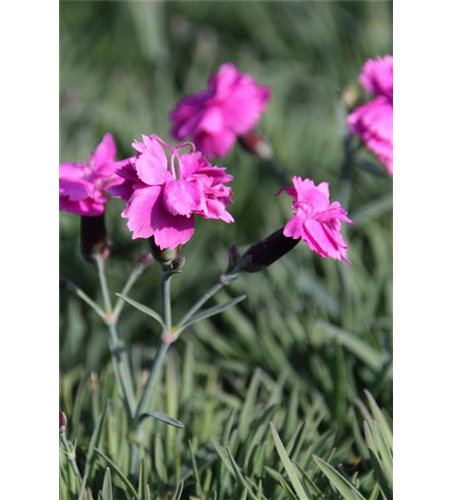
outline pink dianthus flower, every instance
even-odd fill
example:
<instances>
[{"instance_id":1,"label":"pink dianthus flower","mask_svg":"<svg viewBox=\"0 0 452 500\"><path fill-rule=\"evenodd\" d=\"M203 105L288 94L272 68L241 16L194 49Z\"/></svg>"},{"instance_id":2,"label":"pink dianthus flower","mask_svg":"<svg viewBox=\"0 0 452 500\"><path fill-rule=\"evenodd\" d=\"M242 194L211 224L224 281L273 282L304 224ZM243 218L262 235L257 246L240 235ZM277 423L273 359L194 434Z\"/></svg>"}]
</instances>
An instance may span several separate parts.
<instances>
[{"instance_id":1,"label":"pink dianthus flower","mask_svg":"<svg viewBox=\"0 0 452 500\"><path fill-rule=\"evenodd\" d=\"M216 156L221 157L227 154L240 136L248 133L255 127L267 105L272 92L269 87L259 86L249 74L240 73L232 63L227 63L222 65L217 73L210 76L207 90L192 94L182 99L170 114L170 119L173 125L171 132L172 137L177 140L183 140L190 137L198 148L209 158Z\"/></svg>"},{"instance_id":2,"label":"pink dianthus flower","mask_svg":"<svg viewBox=\"0 0 452 500\"><path fill-rule=\"evenodd\" d=\"M189 146L194 150L194 145L190 143L183 144L175 148L171 147L155 135L149 136L142 135L142 142L135 141L132 145L138 153L124 166L118 170L118 175L124 179L121 184L110 189L111 195L127 200L127 204L121 216L128 219L128 227L132 232L132 239L154 237L155 242L162 250L184 244L193 236L195 224L195 215L210 219L220 219L228 223L234 222L226 207L231 202L232 189L224 185L234 178L225 172L225 168L212 166L206 158L199 152L180 154L180 150ZM170 159L169 163L162 145L170 151Z\"/></svg>"},{"instance_id":3,"label":"pink dianthus flower","mask_svg":"<svg viewBox=\"0 0 452 500\"><path fill-rule=\"evenodd\" d=\"M347 213L336 200L330 204L329 184L323 181L317 187L312 180L292 177L293 186L282 188L278 194L284 191L294 198L292 205L293 216L286 225L283 232L284 236L295 239L301 239L308 244L309 248L325 258L331 258L337 260L343 260L350 264L346 256L347 246L340 233L341 222L353 223L347 216Z\"/></svg>"},{"instance_id":4,"label":"pink dianthus flower","mask_svg":"<svg viewBox=\"0 0 452 500\"><path fill-rule=\"evenodd\" d=\"M103 138L94 153L90 154L88 162L72 163L60 163L59 168L59 188L60 210L85 216L98 216L104 213L106 204L109 200L107 188L121 182L121 178L116 174L116 170L123 162L114 161L116 154L116 146L112 136L109 132Z\"/></svg>"}]
</instances>

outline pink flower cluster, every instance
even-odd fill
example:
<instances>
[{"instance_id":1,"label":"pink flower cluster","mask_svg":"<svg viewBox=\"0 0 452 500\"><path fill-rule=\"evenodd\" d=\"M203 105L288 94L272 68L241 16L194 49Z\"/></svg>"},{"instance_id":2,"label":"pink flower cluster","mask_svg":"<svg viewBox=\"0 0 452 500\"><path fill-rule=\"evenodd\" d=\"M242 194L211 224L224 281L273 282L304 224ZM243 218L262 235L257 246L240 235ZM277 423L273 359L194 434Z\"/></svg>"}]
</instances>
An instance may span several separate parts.
<instances>
[{"instance_id":1,"label":"pink flower cluster","mask_svg":"<svg viewBox=\"0 0 452 500\"><path fill-rule=\"evenodd\" d=\"M360 79L364 87L377 97L373 100L358 108L350 115L348 120L351 132L359 134L366 145L387 167L391 175L452 175L452 57L387 56L381 59L369 60L364 66Z\"/></svg>"},{"instance_id":2,"label":"pink flower cluster","mask_svg":"<svg viewBox=\"0 0 452 500\"><path fill-rule=\"evenodd\" d=\"M371 94L389 97L389 93L391 88L391 56L385 56L377 59L368 59L365 63L359 79L364 88L366 88Z\"/></svg>"},{"instance_id":3,"label":"pink flower cluster","mask_svg":"<svg viewBox=\"0 0 452 500\"><path fill-rule=\"evenodd\" d=\"M374 152L378 159L386 165L389 165L391 150L391 132L390 127L391 103L389 99L389 95L391 86L391 56L387 56L379 59L371 59L367 61L360 76L360 80L364 87L371 93L377 96L374 100L369 102L358 108L349 115L348 119L348 123L351 133L359 135L369 149Z\"/></svg>"},{"instance_id":4,"label":"pink flower cluster","mask_svg":"<svg viewBox=\"0 0 452 500\"><path fill-rule=\"evenodd\" d=\"M283 234L287 237L295 239L301 239L308 244L309 248L325 258L331 258L337 260L343 260L350 264L346 256L347 246L340 233L341 222L353 223L347 216L347 213L337 201L330 203L329 183L323 182L316 186L312 180L299 177L292 177L293 186L282 188L278 194L284 191L294 198L292 205L293 216L285 226Z\"/></svg>"},{"instance_id":5,"label":"pink flower cluster","mask_svg":"<svg viewBox=\"0 0 452 500\"><path fill-rule=\"evenodd\" d=\"M133 238L153 238L156 245L163 250L175 248L188 242L195 232L195 216L232 223L233 218L226 208L232 201L232 188L226 185L234 179L224 168L213 166L201 152L197 152L195 144L187 143L172 147L156 135L142 135L142 142L135 141L132 145L137 155L121 161L115 161L116 147L111 134L106 134L88 162L60 164L60 208L68 212L90 217L102 215L110 195L127 201L121 217L126 218ZM187 97L181 101L171 115L173 123L173 136L180 140L190 135L207 156L221 156L226 154L240 135L248 133L256 124L270 97L270 88L258 86L251 76L239 73L233 64L225 64L210 78L208 90ZM304 240L311 249L323 257L349 262L346 256L347 246L340 233L341 222L352 223L346 212L336 200L330 204L328 183L323 182L316 186L312 180L293 177L293 186L280 189L292 196L293 216L285 226L283 232L284 237ZM375 100L357 109L348 119L353 133L360 134L370 149L392 169L392 59L388 56L381 60L367 61L360 79L368 90L378 95Z\"/></svg>"},{"instance_id":6,"label":"pink flower cluster","mask_svg":"<svg viewBox=\"0 0 452 500\"><path fill-rule=\"evenodd\" d=\"M85 216L98 216L104 213L106 204L109 198L107 188L122 182L116 173L116 169L123 163L114 161L116 154L116 146L111 134L106 134L94 152L90 154L88 162L74 163L62 163L59 167L59 191L60 209L68 212Z\"/></svg>"},{"instance_id":7,"label":"pink flower cluster","mask_svg":"<svg viewBox=\"0 0 452 500\"><path fill-rule=\"evenodd\" d=\"M210 158L215 157L221 157L227 154L234 145L238 137L251 131L258 121L266 107L272 91L269 87L259 86L251 76L247 74L239 73L236 67L229 62L221 66L218 72L210 77L207 90L195 93L186 97L180 101L170 115L173 126L171 132L172 137L177 140L192 139L198 149Z\"/></svg>"},{"instance_id":8,"label":"pink flower cluster","mask_svg":"<svg viewBox=\"0 0 452 500\"><path fill-rule=\"evenodd\" d=\"M142 142L135 141L132 145L138 154L118 170L118 175L124 179L122 183L111 188L110 192L115 196L128 201L121 216L128 219L128 227L132 232L132 238L148 238L153 236L156 244L162 249L173 248L186 243L193 236L195 225L195 215L210 219L220 219L228 223L234 222L226 207L231 202L232 189L224 185L232 181L233 176L226 174L225 169L214 166L199 152L195 152L193 144L187 143L174 148L164 142L156 135L148 136L142 135ZM194 151L182 154L181 150L189 146ZM170 152L169 162L163 147Z\"/></svg>"}]
</instances>

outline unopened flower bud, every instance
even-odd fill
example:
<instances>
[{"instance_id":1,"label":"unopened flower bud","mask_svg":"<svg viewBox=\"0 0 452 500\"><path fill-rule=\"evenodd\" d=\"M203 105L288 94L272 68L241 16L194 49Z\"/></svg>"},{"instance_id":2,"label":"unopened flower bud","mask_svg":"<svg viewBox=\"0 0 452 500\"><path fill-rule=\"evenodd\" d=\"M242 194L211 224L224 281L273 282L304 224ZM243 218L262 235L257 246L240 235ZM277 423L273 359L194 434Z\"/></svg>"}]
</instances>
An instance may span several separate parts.
<instances>
[{"instance_id":1,"label":"unopened flower bud","mask_svg":"<svg viewBox=\"0 0 452 500\"><path fill-rule=\"evenodd\" d=\"M92 262L95 254L99 255L105 260L109 254L109 242L105 222L104 214L97 216L81 216L81 252L83 256L87 261Z\"/></svg>"},{"instance_id":2,"label":"unopened flower bud","mask_svg":"<svg viewBox=\"0 0 452 500\"><path fill-rule=\"evenodd\" d=\"M67 426L67 419L64 413L61 408L60 406L59 408L59 428L66 428Z\"/></svg>"},{"instance_id":3,"label":"unopened flower bud","mask_svg":"<svg viewBox=\"0 0 452 500\"><path fill-rule=\"evenodd\" d=\"M258 158L262 161L267 162L273 159L273 151L269 143L260 135L256 131L252 131L244 135L239 136L239 141L244 149Z\"/></svg>"},{"instance_id":4,"label":"unopened flower bud","mask_svg":"<svg viewBox=\"0 0 452 500\"><path fill-rule=\"evenodd\" d=\"M172 269L175 270L181 270L185 264L186 258L184 257L179 255L172 263Z\"/></svg>"},{"instance_id":5,"label":"unopened flower bud","mask_svg":"<svg viewBox=\"0 0 452 500\"><path fill-rule=\"evenodd\" d=\"M169 266L178 256L182 248L182 245L178 245L178 246L174 248L170 248L162 250L155 242L154 238L152 236L148 239L150 250L155 259L163 266Z\"/></svg>"},{"instance_id":6,"label":"unopened flower bud","mask_svg":"<svg viewBox=\"0 0 452 500\"><path fill-rule=\"evenodd\" d=\"M144 267L147 267L152 264L155 260L151 252L147 250L146 249L139 257L137 263Z\"/></svg>"},{"instance_id":7,"label":"unopened flower bud","mask_svg":"<svg viewBox=\"0 0 452 500\"><path fill-rule=\"evenodd\" d=\"M281 228L267 237L253 245L246 251L241 260L245 262L242 270L246 272L252 273L260 271L264 269L279 259L296 246L300 240L286 237L283 233L284 228Z\"/></svg>"},{"instance_id":8,"label":"unopened flower bud","mask_svg":"<svg viewBox=\"0 0 452 500\"><path fill-rule=\"evenodd\" d=\"M235 268L240 259L240 255L239 250L237 244L233 244L231 248L229 250L229 256L228 265L226 271L227 273Z\"/></svg>"}]
</instances>

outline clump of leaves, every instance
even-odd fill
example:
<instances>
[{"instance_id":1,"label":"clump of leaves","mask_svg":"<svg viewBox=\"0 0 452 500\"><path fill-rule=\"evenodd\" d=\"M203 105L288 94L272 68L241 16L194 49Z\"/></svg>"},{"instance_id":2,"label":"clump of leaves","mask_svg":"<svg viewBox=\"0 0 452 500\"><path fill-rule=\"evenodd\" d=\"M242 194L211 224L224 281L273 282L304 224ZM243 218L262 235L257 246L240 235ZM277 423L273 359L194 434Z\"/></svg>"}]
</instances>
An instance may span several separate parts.
<instances>
[{"instance_id":1,"label":"clump of leaves","mask_svg":"<svg viewBox=\"0 0 452 500\"><path fill-rule=\"evenodd\" d=\"M78 385L75 377L62 378L62 393L67 395L69 444L82 474L82 483L70 463L68 453L61 448L61 499L107 498L122 499L217 499L244 498L276 500L291 499L327 499L332 498L361 499L366 498L390 500L392 496L392 440L391 423L369 392L365 391L366 403L358 399L346 409L352 423L357 423L354 440L342 434L336 426L328 425L326 401L317 394L312 401L301 401L299 387L288 389L287 376L276 380L263 370L257 368L243 392L225 393L219 382L219 372L215 368L197 365L191 344L186 350L182 374L173 354L167 361L161 389L154 398L153 405L165 408L168 414L184 422L183 428L173 426L164 421L151 419L146 423L147 442L136 443L143 448L144 454L138 479L129 475L129 443L123 409L115 397L114 380L110 369L99 378L91 376ZM79 410L88 406L90 410L90 417ZM189 391L193 383L199 388L194 394Z\"/></svg>"}]
</instances>

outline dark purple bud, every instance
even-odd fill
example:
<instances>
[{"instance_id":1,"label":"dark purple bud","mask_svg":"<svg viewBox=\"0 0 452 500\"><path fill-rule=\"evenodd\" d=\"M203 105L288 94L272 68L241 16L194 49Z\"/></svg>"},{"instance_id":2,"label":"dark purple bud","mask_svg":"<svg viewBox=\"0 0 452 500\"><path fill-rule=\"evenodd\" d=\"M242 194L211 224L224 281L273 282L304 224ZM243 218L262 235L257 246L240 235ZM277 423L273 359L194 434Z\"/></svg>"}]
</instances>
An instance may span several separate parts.
<instances>
[{"instance_id":1,"label":"dark purple bud","mask_svg":"<svg viewBox=\"0 0 452 500\"><path fill-rule=\"evenodd\" d=\"M273 159L273 152L271 147L269 143L261 136L255 131L252 131L247 134L239 136L239 141L244 149L258 158L262 161L267 162Z\"/></svg>"},{"instance_id":2,"label":"dark purple bud","mask_svg":"<svg viewBox=\"0 0 452 500\"><path fill-rule=\"evenodd\" d=\"M227 272L235 268L238 262L239 262L240 256L239 250L237 244L233 244L229 251L229 259L227 268Z\"/></svg>"},{"instance_id":3,"label":"dark purple bud","mask_svg":"<svg viewBox=\"0 0 452 500\"><path fill-rule=\"evenodd\" d=\"M300 240L286 237L283 233L283 227L262 240L251 246L242 257L243 266L241 270L251 273L261 271L279 259L291 250L298 244Z\"/></svg>"},{"instance_id":4,"label":"dark purple bud","mask_svg":"<svg viewBox=\"0 0 452 500\"><path fill-rule=\"evenodd\" d=\"M65 415L60 406L59 409L59 427L62 428L66 428L67 426L67 420Z\"/></svg>"},{"instance_id":5,"label":"dark purple bud","mask_svg":"<svg viewBox=\"0 0 452 500\"><path fill-rule=\"evenodd\" d=\"M109 254L109 242L106 228L104 215L103 215L90 217L84 216L81 217L81 252L84 258L89 262L93 262L93 255L98 254L105 260Z\"/></svg>"}]
</instances>

